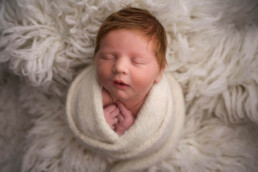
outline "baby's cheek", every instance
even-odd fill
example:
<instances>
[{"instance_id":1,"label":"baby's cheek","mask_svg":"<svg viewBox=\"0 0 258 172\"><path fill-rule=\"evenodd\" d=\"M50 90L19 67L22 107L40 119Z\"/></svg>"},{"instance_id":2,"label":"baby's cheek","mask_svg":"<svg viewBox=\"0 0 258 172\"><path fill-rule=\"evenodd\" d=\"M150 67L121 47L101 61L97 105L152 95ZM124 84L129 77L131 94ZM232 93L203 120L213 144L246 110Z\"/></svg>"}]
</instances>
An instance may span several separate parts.
<instances>
[{"instance_id":1,"label":"baby's cheek","mask_svg":"<svg viewBox=\"0 0 258 172\"><path fill-rule=\"evenodd\" d=\"M133 80L135 84L135 86L136 84L138 88L142 90L150 89L152 85L153 85L156 78L150 74L149 76L149 73L151 72L145 72L143 76L143 74L134 75L133 78ZM145 74L148 73L148 75Z\"/></svg>"},{"instance_id":2,"label":"baby's cheek","mask_svg":"<svg viewBox=\"0 0 258 172\"><path fill-rule=\"evenodd\" d=\"M102 69L98 69L100 70L97 70L97 75L98 79L101 83L102 84L103 84L108 80L109 76L109 75L108 71Z\"/></svg>"}]
</instances>

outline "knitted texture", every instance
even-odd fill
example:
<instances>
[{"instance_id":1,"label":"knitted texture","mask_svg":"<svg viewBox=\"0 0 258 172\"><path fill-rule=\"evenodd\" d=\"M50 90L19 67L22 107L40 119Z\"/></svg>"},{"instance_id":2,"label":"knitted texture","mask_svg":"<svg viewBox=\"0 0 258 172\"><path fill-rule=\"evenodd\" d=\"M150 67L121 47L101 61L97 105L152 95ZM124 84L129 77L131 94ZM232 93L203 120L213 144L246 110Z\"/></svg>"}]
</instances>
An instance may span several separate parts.
<instances>
[{"instance_id":1,"label":"knitted texture","mask_svg":"<svg viewBox=\"0 0 258 172\"><path fill-rule=\"evenodd\" d=\"M95 68L91 66L86 68L75 80L72 84L69 90L66 106L67 108L67 118L69 126L78 138L83 141L88 148L110 158L113 163L111 171L117 172L143 169L165 158L165 155L172 150L172 146L176 143L181 132L184 120L184 106L182 92L180 87L170 75L170 83L164 75L161 81L153 86L149 93L143 106L140 111L134 124L122 136L118 136L109 126L105 120L104 116L101 92L101 88L97 81ZM84 90L92 90L86 92Z\"/></svg>"}]
</instances>

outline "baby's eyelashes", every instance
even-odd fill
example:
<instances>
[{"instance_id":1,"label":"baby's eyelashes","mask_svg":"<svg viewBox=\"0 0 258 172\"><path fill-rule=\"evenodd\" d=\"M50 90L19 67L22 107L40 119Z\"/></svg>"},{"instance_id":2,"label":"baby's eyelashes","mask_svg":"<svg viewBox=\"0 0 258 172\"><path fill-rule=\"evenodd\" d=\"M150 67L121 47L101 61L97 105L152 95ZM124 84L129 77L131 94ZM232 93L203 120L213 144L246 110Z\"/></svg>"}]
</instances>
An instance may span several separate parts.
<instances>
[{"instance_id":1,"label":"baby's eyelashes","mask_svg":"<svg viewBox=\"0 0 258 172\"><path fill-rule=\"evenodd\" d=\"M143 65L147 63L146 59L145 59L141 57L127 57L127 61L134 65ZM104 54L99 57L103 60L112 61L114 62L117 61L121 58L124 58L122 57L117 57L116 55L108 54Z\"/></svg>"},{"instance_id":2,"label":"baby's eyelashes","mask_svg":"<svg viewBox=\"0 0 258 172\"><path fill-rule=\"evenodd\" d=\"M131 59L132 63L137 64L145 64L146 62L143 58L137 57L135 57Z\"/></svg>"}]
</instances>

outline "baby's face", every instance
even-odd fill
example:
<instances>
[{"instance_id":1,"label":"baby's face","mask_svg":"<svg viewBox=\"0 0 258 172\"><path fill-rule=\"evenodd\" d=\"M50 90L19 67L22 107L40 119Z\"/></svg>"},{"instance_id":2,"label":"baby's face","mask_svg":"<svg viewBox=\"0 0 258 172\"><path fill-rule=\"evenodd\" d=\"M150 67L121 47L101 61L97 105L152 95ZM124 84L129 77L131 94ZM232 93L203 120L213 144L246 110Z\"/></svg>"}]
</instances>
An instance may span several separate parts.
<instances>
[{"instance_id":1,"label":"baby's face","mask_svg":"<svg viewBox=\"0 0 258 172\"><path fill-rule=\"evenodd\" d=\"M159 70L159 68L153 48L153 41L139 32L130 30L120 29L122 30L118 30L110 31L107 35L102 38L99 50L96 54L95 61L97 73L98 80L109 93L116 98L121 101L135 100L143 98L146 96L154 83L159 82L162 74Z\"/></svg>"}]
</instances>

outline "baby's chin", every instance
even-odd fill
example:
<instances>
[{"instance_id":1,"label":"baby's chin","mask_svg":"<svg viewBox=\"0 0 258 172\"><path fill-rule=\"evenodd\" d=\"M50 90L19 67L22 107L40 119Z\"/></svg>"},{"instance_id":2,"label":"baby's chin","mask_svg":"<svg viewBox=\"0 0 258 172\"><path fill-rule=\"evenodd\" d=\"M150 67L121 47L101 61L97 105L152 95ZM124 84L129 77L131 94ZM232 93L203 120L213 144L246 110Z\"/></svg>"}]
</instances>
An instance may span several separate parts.
<instances>
[{"instance_id":1,"label":"baby's chin","mask_svg":"<svg viewBox=\"0 0 258 172\"><path fill-rule=\"evenodd\" d=\"M126 102L126 99L122 97L118 96L112 96L112 100L113 98L114 103L121 102L121 103Z\"/></svg>"},{"instance_id":2,"label":"baby's chin","mask_svg":"<svg viewBox=\"0 0 258 172\"><path fill-rule=\"evenodd\" d=\"M111 95L112 97L113 102L115 103L119 102L124 103L128 101L129 99L130 101L130 98L122 96L116 95Z\"/></svg>"},{"instance_id":3,"label":"baby's chin","mask_svg":"<svg viewBox=\"0 0 258 172\"><path fill-rule=\"evenodd\" d=\"M120 102L124 104L128 104L127 103L135 101L135 102L139 102L144 101L147 96L149 92L149 90L147 93L143 94L139 94L139 95L135 93L129 92L131 91L119 90L108 87L106 88L104 87L108 92L111 97L112 101L112 102L117 103L115 102Z\"/></svg>"},{"instance_id":4,"label":"baby's chin","mask_svg":"<svg viewBox=\"0 0 258 172\"><path fill-rule=\"evenodd\" d=\"M114 96L115 102L120 102L124 104L135 102L136 104L136 102L141 103L139 102L144 102L148 94L147 95L143 95L138 97L139 96L134 97L136 96L132 97L133 96L129 97L131 96Z\"/></svg>"}]
</instances>

